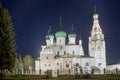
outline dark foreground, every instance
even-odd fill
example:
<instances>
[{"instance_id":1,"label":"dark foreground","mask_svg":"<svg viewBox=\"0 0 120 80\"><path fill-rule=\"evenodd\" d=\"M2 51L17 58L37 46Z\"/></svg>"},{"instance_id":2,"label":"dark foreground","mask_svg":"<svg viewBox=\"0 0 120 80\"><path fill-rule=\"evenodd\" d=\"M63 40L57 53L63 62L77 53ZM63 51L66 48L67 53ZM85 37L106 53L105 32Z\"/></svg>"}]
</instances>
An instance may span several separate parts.
<instances>
[{"instance_id":1,"label":"dark foreground","mask_svg":"<svg viewBox=\"0 0 120 80\"><path fill-rule=\"evenodd\" d=\"M120 75L85 75L71 76L60 76L56 77L46 76L32 75L6 75L5 77L1 77L0 80L4 79L4 80L8 79L6 80L120 80Z\"/></svg>"}]
</instances>

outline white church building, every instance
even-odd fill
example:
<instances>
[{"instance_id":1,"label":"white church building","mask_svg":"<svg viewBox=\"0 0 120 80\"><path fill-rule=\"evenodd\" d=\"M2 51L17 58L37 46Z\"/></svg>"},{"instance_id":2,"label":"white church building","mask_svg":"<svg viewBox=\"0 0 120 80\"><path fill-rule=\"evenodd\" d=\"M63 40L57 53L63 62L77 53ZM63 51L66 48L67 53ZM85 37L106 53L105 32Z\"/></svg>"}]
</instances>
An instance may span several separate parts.
<instances>
[{"instance_id":1,"label":"white church building","mask_svg":"<svg viewBox=\"0 0 120 80\"><path fill-rule=\"evenodd\" d=\"M52 75L54 76L61 75L66 75L71 74L69 75L81 74L91 74L91 73L94 68L94 74L103 74L106 67L106 48L105 44L104 35L100 26L99 23L98 16L99 18L98 12L97 14L95 10L95 12L93 15L93 24L91 32L91 35L89 36L88 49L88 55L85 55L84 52L82 44L82 40L80 39L78 44L76 44L76 36L77 36L75 32L72 32L68 34L63 30L61 19L60 22L60 28L55 34L51 34L51 30L50 29L47 36L46 34L46 45L42 45L42 51L41 49L39 60L38 58L35 62L35 74L38 74L45 75L45 72L49 70L50 71L52 71ZM68 41L66 41L66 39L68 36Z\"/></svg>"}]
</instances>

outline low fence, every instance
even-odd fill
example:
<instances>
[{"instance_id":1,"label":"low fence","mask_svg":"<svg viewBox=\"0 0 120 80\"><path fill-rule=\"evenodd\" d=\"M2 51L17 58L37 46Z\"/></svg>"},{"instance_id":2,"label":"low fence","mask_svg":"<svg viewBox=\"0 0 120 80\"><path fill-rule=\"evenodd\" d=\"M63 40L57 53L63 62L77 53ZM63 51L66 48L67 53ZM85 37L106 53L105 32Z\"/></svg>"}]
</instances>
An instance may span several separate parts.
<instances>
[{"instance_id":1,"label":"low fence","mask_svg":"<svg viewBox=\"0 0 120 80\"><path fill-rule=\"evenodd\" d=\"M74 74L72 71L72 74L70 69L68 70L68 74L65 74L64 72L57 70L56 74L59 75L70 75L83 74L120 74L120 70L118 70L117 68L113 70L108 70L104 69L99 72L103 72L101 73L97 72L93 70L88 70L89 72L88 73L84 71L80 72L79 70L79 73L78 73L74 71ZM43 70L35 70L37 71L33 70L19 70L15 71L15 74L20 75L43 75L42 71ZM54 72L52 70L51 70L51 72ZM45 71L44 70L44 72L45 72ZM42 74L41 74L41 73L42 73ZM51 74L52 74L52 73L51 73Z\"/></svg>"}]
</instances>

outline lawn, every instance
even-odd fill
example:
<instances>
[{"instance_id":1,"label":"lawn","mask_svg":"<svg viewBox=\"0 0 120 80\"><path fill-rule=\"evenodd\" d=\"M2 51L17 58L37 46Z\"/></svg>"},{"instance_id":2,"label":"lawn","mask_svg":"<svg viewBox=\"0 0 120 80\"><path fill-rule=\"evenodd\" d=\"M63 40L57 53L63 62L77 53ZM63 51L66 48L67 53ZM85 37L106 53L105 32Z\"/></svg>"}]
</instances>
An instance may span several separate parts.
<instances>
[{"instance_id":1,"label":"lawn","mask_svg":"<svg viewBox=\"0 0 120 80\"><path fill-rule=\"evenodd\" d=\"M55 79L59 80L63 80L67 79L71 80L76 79L86 79L97 80L95 79L102 80L120 80L120 75L84 75L80 76L82 75L74 76L60 76L56 77L46 76L32 75L7 75L3 78L0 78L0 80L3 79L7 80L5 79L10 80L14 80L12 79L17 80L33 80L37 79L35 80L42 79L53 79L57 80Z\"/></svg>"}]
</instances>

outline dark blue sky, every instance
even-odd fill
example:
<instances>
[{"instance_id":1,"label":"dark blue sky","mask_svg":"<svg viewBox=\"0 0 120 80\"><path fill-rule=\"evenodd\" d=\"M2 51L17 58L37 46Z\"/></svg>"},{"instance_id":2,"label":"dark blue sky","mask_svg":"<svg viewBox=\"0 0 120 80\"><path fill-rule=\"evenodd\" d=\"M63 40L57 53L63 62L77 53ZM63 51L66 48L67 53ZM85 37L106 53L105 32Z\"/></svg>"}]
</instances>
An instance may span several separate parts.
<instances>
[{"instance_id":1,"label":"dark blue sky","mask_svg":"<svg viewBox=\"0 0 120 80\"><path fill-rule=\"evenodd\" d=\"M77 39L78 39L80 35L81 39L82 37L84 50L87 55L88 51L87 49L88 45L88 38L90 35L91 30L93 22L93 13L94 7L96 4L97 10L97 11L99 14L99 21L102 29L105 36L106 45L107 53L106 52L107 58L107 62L108 64L115 63L120 63L120 1L118 0L0 0L2 3L3 7L8 9L12 17L12 21L14 25L14 29L16 34L17 48L17 52L23 57L28 54L33 56L35 58L38 56L41 49L41 45L44 45L45 43L45 37L50 24L52 27L52 31L53 33L59 29L59 18L61 15L64 30L69 33L71 30L72 23L74 26L74 30L76 31L77 35Z\"/></svg>"}]
</instances>

